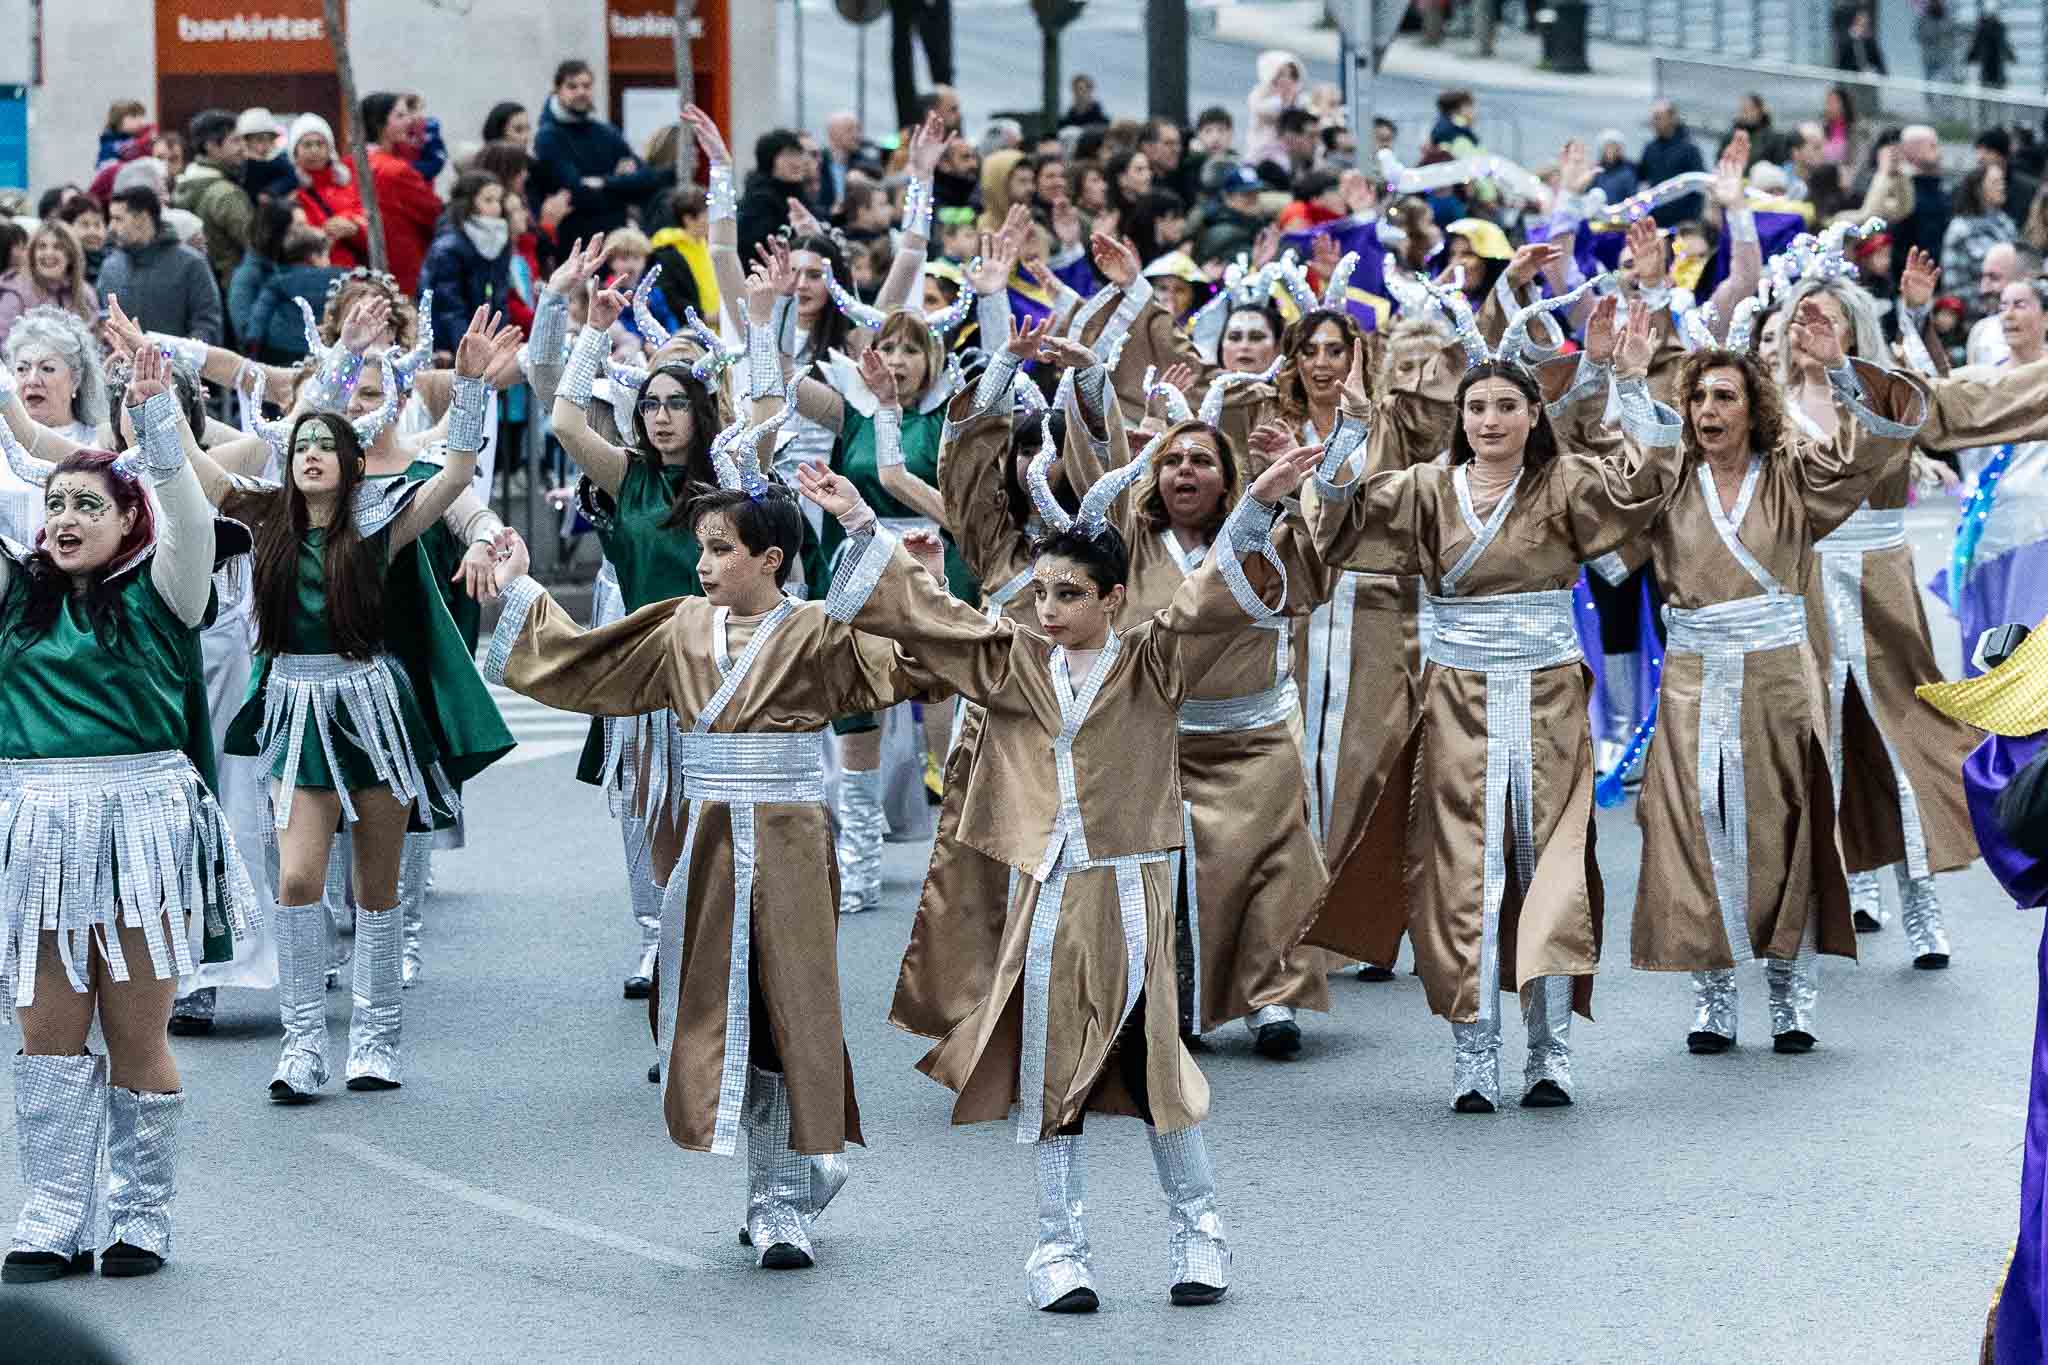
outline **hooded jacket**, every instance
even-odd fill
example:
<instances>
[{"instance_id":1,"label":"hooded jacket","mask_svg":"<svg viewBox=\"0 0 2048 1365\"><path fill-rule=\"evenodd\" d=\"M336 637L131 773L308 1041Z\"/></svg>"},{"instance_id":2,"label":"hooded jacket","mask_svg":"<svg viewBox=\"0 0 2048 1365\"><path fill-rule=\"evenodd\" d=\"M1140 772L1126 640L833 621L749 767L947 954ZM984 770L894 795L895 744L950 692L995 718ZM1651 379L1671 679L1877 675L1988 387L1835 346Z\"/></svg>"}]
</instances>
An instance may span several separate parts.
<instances>
[{"instance_id":1,"label":"hooded jacket","mask_svg":"<svg viewBox=\"0 0 2048 1365\"><path fill-rule=\"evenodd\" d=\"M254 205L247 191L219 166L203 159L188 166L178 179L172 197L172 205L195 214L204 226L208 259L218 283L228 278L248 248L253 227Z\"/></svg>"},{"instance_id":2,"label":"hooded jacket","mask_svg":"<svg viewBox=\"0 0 2048 1365\"><path fill-rule=\"evenodd\" d=\"M166 223L149 243L138 247L118 243L111 245L99 279L101 293L120 296L124 310L147 328L173 335L189 336L216 346L223 342L223 318L221 294L207 259L180 244L175 231Z\"/></svg>"}]
</instances>

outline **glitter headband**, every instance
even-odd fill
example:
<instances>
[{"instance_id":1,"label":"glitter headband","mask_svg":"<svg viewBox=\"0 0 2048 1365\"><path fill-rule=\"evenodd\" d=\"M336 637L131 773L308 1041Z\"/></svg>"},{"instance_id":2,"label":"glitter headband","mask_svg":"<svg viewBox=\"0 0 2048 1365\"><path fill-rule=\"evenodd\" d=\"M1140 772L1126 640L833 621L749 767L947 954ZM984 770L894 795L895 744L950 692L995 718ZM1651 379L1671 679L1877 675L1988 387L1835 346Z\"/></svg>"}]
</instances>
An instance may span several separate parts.
<instances>
[{"instance_id":1,"label":"glitter headband","mask_svg":"<svg viewBox=\"0 0 2048 1365\"><path fill-rule=\"evenodd\" d=\"M1227 389L1237 383L1272 383L1286 362L1285 356L1277 356L1265 371L1258 373L1222 371L1212 376L1210 387L1204 397L1198 417L1205 424L1215 426L1221 417Z\"/></svg>"},{"instance_id":2,"label":"glitter headband","mask_svg":"<svg viewBox=\"0 0 2048 1365\"><path fill-rule=\"evenodd\" d=\"M769 486L758 459L758 442L762 437L778 430L796 414L794 398L786 400L781 409L757 426L740 419L720 433L711 446L711 459L721 487L743 491L751 499L760 500Z\"/></svg>"},{"instance_id":3,"label":"glitter headband","mask_svg":"<svg viewBox=\"0 0 2048 1365\"><path fill-rule=\"evenodd\" d=\"M1177 423L1189 420L1194 414L1181 390L1173 384L1158 380L1157 366L1148 366L1143 377L1142 390L1148 403L1155 398L1163 399L1166 405L1166 415L1170 422Z\"/></svg>"}]
</instances>

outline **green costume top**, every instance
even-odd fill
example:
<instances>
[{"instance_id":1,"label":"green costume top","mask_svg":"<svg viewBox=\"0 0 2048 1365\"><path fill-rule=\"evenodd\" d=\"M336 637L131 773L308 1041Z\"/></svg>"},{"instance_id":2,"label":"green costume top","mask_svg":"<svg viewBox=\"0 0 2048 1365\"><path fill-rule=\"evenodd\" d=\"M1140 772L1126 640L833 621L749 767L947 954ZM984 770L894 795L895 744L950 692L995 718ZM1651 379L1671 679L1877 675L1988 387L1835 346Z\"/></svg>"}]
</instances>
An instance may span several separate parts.
<instances>
[{"instance_id":1,"label":"green costume top","mask_svg":"<svg viewBox=\"0 0 2048 1365\"><path fill-rule=\"evenodd\" d=\"M479 641L482 605L453 580L469 548L442 520L438 520L418 537L418 541L433 572L435 586L465 645L474 656ZM422 458L414 460L402 477L422 481L432 478L442 467L439 462Z\"/></svg>"},{"instance_id":2,"label":"green costume top","mask_svg":"<svg viewBox=\"0 0 2048 1365\"><path fill-rule=\"evenodd\" d=\"M834 469L852 482L868 506L881 518L920 518L919 511L901 503L882 486L876 456L877 443L873 421L850 404L846 405L841 432L832 461ZM944 404L927 413L907 407L902 412L900 445L906 470L936 488L939 449L944 425ZM943 534L947 584L953 595L967 602L980 601L980 586L950 535ZM825 517L821 545L829 563L833 560L845 536L835 517ZM815 595L821 597L829 583L820 586Z\"/></svg>"},{"instance_id":3,"label":"green costume top","mask_svg":"<svg viewBox=\"0 0 2048 1365\"><path fill-rule=\"evenodd\" d=\"M664 527L675 500L691 481L684 465L658 465L637 455L630 456L616 497L607 494L586 478L579 485L579 502L594 527L607 558L614 567L625 609L629 614L649 604L677 597L703 595L697 572L701 548L690 529Z\"/></svg>"}]
</instances>

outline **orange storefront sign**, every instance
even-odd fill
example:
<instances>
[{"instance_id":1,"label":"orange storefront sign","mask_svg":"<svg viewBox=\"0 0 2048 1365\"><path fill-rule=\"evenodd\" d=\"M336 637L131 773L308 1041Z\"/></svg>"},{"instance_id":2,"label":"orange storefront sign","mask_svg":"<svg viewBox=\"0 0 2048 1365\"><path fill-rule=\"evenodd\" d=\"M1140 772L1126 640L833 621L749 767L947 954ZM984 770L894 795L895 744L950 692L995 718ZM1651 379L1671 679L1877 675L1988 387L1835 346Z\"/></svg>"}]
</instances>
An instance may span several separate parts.
<instances>
[{"instance_id":1,"label":"orange storefront sign","mask_svg":"<svg viewBox=\"0 0 2048 1365\"><path fill-rule=\"evenodd\" d=\"M613 87L674 84L674 0L605 0L606 63ZM729 127L729 92L725 78L728 61L728 0L698 0L691 44L691 65L699 90L699 100L721 126Z\"/></svg>"},{"instance_id":2,"label":"orange storefront sign","mask_svg":"<svg viewBox=\"0 0 2048 1365\"><path fill-rule=\"evenodd\" d=\"M333 58L321 0L156 0L156 63L162 75L275 75L333 71Z\"/></svg>"}]
</instances>

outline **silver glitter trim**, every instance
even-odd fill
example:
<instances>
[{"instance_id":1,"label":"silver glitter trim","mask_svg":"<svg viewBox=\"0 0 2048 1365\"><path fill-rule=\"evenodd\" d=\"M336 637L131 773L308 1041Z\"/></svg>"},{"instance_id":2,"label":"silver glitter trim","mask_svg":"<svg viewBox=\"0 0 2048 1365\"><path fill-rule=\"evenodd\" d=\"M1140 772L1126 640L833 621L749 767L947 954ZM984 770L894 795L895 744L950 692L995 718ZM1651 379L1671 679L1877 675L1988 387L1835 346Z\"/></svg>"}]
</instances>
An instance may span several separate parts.
<instances>
[{"instance_id":1,"label":"silver glitter trim","mask_svg":"<svg viewBox=\"0 0 2048 1365\"><path fill-rule=\"evenodd\" d=\"M279 791L273 800L275 828L286 829L296 788L306 726L311 720L331 775L340 783L340 767L333 741L336 728L370 760L376 780L404 805L427 800L434 810L452 814L460 808L456 793L437 761L423 767L416 756L413 739L406 729L400 693L410 689L396 661L386 654L369 661L351 660L338 655L286 655L272 658L265 696L265 713L258 737L260 765L268 772L282 755L285 765ZM353 824L357 817L346 786L335 787L346 823Z\"/></svg>"},{"instance_id":2,"label":"silver glitter trim","mask_svg":"<svg viewBox=\"0 0 2048 1365\"><path fill-rule=\"evenodd\" d=\"M1523 1005L1523 1015L1527 1032L1528 1050L1525 1068L1525 1092L1543 1081L1549 1081L1570 1095L1574 1088L1571 1066L1570 1036L1573 978L1565 975L1545 975L1528 984Z\"/></svg>"},{"instance_id":3,"label":"silver glitter trim","mask_svg":"<svg viewBox=\"0 0 2048 1365\"><path fill-rule=\"evenodd\" d=\"M1932 875L1913 876L1904 863L1894 864L1901 901L1902 930L1915 957L1933 953L1948 955L1951 949Z\"/></svg>"},{"instance_id":4,"label":"silver glitter trim","mask_svg":"<svg viewBox=\"0 0 2048 1365\"><path fill-rule=\"evenodd\" d=\"M1803 645L1808 628L1803 597L1783 594L1737 599L1687 611L1666 605L1667 652L1697 654L1702 662L1696 781L1714 881L1732 962L1741 963L1754 957L1747 917L1749 864L1742 722L1744 660L1747 653Z\"/></svg>"},{"instance_id":5,"label":"silver glitter trim","mask_svg":"<svg viewBox=\"0 0 2048 1365\"><path fill-rule=\"evenodd\" d=\"M161 485L185 467L187 459L181 432L181 414L175 397L169 390L153 395L137 408L130 407L131 423L138 434L142 462L154 482Z\"/></svg>"},{"instance_id":6,"label":"silver glitter trim","mask_svg":"<svg viewBox=\"0 0 2048 1365\"><path fill-rule=\"evenodd\" d=\"M13 1060L14 1102L20 1179L27 1192L11 1241L11 1250L45 1252L67 1258L98 1247L100 1154L105 1134L108 1086L106 1058L89 1053L71 1056L17 1053Z\"/></svg>"},{"instance_id":7,"label":"silver glitter trim","mask_svg":"<svg viewBox=\"0 0 2048 1365\"><path fill-rule=\"evenodd\" d=\"M924 178L912 178L905 187L902 210L901 227L903 235L921 237L929 241L935 201L932 179Z\"/></svg>"},{"instance_id":8,"label":"silver glitter trim","mask_svg":"<svg viewBox=\"0 0 2048 1365\"><path fill-rule=\"evenodd\" d=\"M1187 949L1189 1002L1181 1021L1182 1030L1199 1037L1204 1031L1199 881L1200 854L1193 826L1192 803L1182 801L1182 849L1173 859L1176 889L1184 888L1184 895L1179 897L1177 928L1183 928L1188 939ZM1141 964L1138 979L1142 979Z\"/></svg>"},{"instance_id":9,"label":"silver glitter trim","mask_svg":"<svg viewBox=\"0 0 2048 1365\"><path fill-rule=\"evenodd\" d=\"M976 388L973 403L973 411L977 414L991 411L1002 398L1009 393L1021 367L1020 359L1005 349L998 348L993 351Z\"/></svg>"},{"instance_id":10,"label":"silver glitter trim","mask_svg":"<svg viewBox=\"0 0 2048 1365\"><path fill-rule=\"evenodd\" d=\"M1620 425L1623 431L1645 447L1677 446L1682 434L1682 420L1676 411L1652 398L1643 379L1634 377L1618 380L1615 387L1619 402Z\"/></svg>"},{"instance_id":11,"label":"silver glitter trim","mask_svg":"<svg viewBox=\"0 0 2048 1365\"><path fill-rule=\"evenodd\" d=\"M899 541L887 528L877 523L869 530L849 536L843 544L834 578L826 598L826 612L831 619L849 624L869 599Z\"/></svg>"},{"instance_id":12,"label":"silver glitter trim","mask_svg":"<svg viewBox=\"0 0 2048 1365\"><path fill-rule=\"evenodd\" d=\"M706 198L708 219L711 224L735 220L737 199L733 166L728 162L713 162L709 168Z\"/></svg>"},{"instance_id":13,"label":"silver glitter trim","mask_svg":"<svg viewBox=\"0 0 2048 1365\"><path fill-rule=\"evenodd\" d=\"M1085 826L1079 804L1077 779L1072 750L1073 744L1103 684L1122 650L1122 637L1111 628L1093 666L1077 692L1073 684L1066 649L1056 647L1048 663L1062 715L1062 726L1053 743L1059 794L1054 830L1035 875L1041 882L1049 880L1057 865L1075 866L1090 861Z\"/></svg>"},{"instance_id":14,"label":"silver glitter trim","mask_svg":"<svg viewBox=\"0 0 2048 1365\"><path fill-rule=\"evenodd\" d=\"M366 479L358 485L351 504L351 512L358 534L367 539L375 536L397 519L427 482L402 476Z\"/></svg>"},{"instance_id":15,"label":"silver glitter trim","mask_svg":"<svg viewBox=\"0 0 2048 1365\"><path fill-rule=\"evenodd\" d=\"M1629 567L1618 551L1609 551L1590 562L1585 566L1610 586L1617 586L1629 576Z\"/></svg>"},{"instance_id":16,"label":"silver glitter trim","mask_svg":"<svg viewBox=\"0 0 2048 1365\"><path fill-rule=\"evenodd\" d=\"M749 326L747 338L748 394L755 399L784 392L784 376L779 345L773 332L767 326Z\"/></svg>"},{"instance_id":17,"label":"silver glitter trim","mask_svg":"<svg viewBox=\"0 0 2048 1365\"><path fill-rule=\"evenodd\" d=\"M491 396L490 388L483 378L457 374L452 383L452 397L446 441L448 449L453 452L474 453L480 451L485 443L486 414Z\"/></svg>"},{"instance_id":18,"label":"silver glitter trim","mask_svg":"<svg viewBox=\"0 0 2048 1365\"><path fill-rule=\"evenodd\" d=\"M774 1246L787 1245L812 1255L806 1211L810 1204L811 1160L789 1149L792 1114L785 1076L748 1066L741 1080L746 1092L744 1111L749 1191L746 1225L758 1265Z\"/></svg>"},{"instance_id":19,"label":"silver glitter trim","mask_svg":"<svg viewBox=\"0 0 2048 1365\"><path fill-rule=\"evenodd\" d=\"M1732 511L1724 513L1720 497L1714 483L1712 471L1703 462L1696 470L1698 486L1717 534L1731 555L1752 579L1769 594L1779 594L1784 587L1761 563L1740 539L1740 529L1758 486L1763 467L1761 458L1753 454L1741 485L1736 504Z\"/></svg>"},{"instance_id":20,"label":"silver glitter trim","mask_svg":"<svg viewBox=\"0 0 2048 1365\"><path fill-rule=\"evenodd\" d=\"M1504 670L1535 671L1579 661L1582 657L1573 617L1573 595L1570 589L1466 598L1429 596L1435 624L1426 653L1427 660L1448 667L1489 674Z\"/></svg>"},{"instance_id":21,"label":"silver glitter trim","mask_svg":"<svg viewBox=\"0 0 2048 1365\"><path fill-rule=\"evenodd\" d=\"M1841 552L1860 553L1896 548L1905 545L1904 509L1875 509L1865 503L1835 530L1815 543L1814 549L1824 555Z\"/></svg>"},{"instance_id":22,"label":"silver glitter trim","mask_svg":"<svg viewBox=\"0 0 2048 1365\"><path fill-rule=\"evenodd\" d=\"M692 801L704 800L741 804L766 803L821 803L825 797L822 731L775 734L713 734L692 732L681 735L685 796Z\"/></svg>"},{"instance_id":23,"label":"silver glitter trim","mask_svg":"<svg viewBox=\"0 0 2048 1365\"><path fill-rule=\"evenodd\" d=\"M875 438L875 458L878 469L901 468L906 463L901 443L902 413L900 407L884 406L877 409L872 420Z\"/></svg>"},{"instance_id":24,"label":"silver glitter trim","mask_svg":"<svg viewBox=\"0 0 2048 1365\"><path fill-rule=\"evenodd\" d=\"M117 929L141 929L156 980L195 973L187 915L204 915L208 934L248 938L256 908L255 893L228 820L184 754L163 751L119 757L0 761L0 991L0 1005L32 1006L42 934L52 932L72 990L86 991L91 949L97 945L113 982L133 979Z\"/></svg>"},{"instance_id":25,"label":"silver glitter trim","mask_svg":"<svg viewBox=\"0 0 2048 1365\"><path fill-rule=\"evenodd\" d=\"M1334 484L1354 454L1364 445L1371 432L1371 416L1360 416L1341 412L1337 428L1324 444L1324 456L1318 467L1316 476L1319 481Z\"/></svg>"},{"instance_id":26,"label":"silver glitter trim","mask_svg":"<svg viewBox=\"0 0 2048 1365\"><path fill-rule=\"evenodd\" d=\"M1050 1137L1036 1144L1035 1159L1039 1195L1038 1238L1025 1266L1028 1296L1034 1308L1045 1309L1075 1289L1094 1289L1085 1220L1085 1170L1081 1134Z\"/></svg>"},{"instance_id":27,"label":"silver glitter trim","mask_svg":"<svg viewBox=\"0 0 2048 1365\"><path fill-rule=\"evenodd\" d=\"M395 1084L401 1081L403 913L399 907L380 910L358 909L352 979L352 1011L350 1025L350 1048L345 1067L346 1080L369 1077Z\"/></svg>"},{"instance_id":28,"label":"silver glitter trim","mask_svg":"<svg viewBox=\"0 0 2048 1365\"><path fill-rule=\"evenodd\" d=\"M1478 1094L1497 1110L1500 1104L1499 1056L1501 1041L1498 1012L1490 1017L1483 1013L1479 1021L1471 1023L1453 1022L1454 1062L1452 1096L1454 1102L1468 1094Z\"/></svg>"},{"instance_id":29,"label":"silver glitter trim","mask_svg":"<svg viewBox=\"0 0 2048 1365\"><path fill-rule=\"evenodd\" d=\"M1608 367L1593 360L1582 351L1568 389L1557 399L1546 406L1546 412L1553 422L1557 421L1578 402L1607 387L1610 379L1610 371Z\"/></svg>"},{"instance_id":30,"label":"silver glitter trim","mask_svg":"<svg viewBox=\"0 0 2048 1365\"><path fill-rule=\"evenodd\" d=\"M1271 546L1270 532L1279 511L1245 495L1231 512L1218 535L1213 556L1217 572L1222 577L1238 607L1256 624L1277 617L1281 609L1267 605L1249 582L1242 565L1243 555L1253 553L1265 558L1279 576L1283 605L1287 595L1287 577L1285 568Z\"/></svg>"},{"instance_id":31,"label":"silver glitter trim","mask_svg":"<svg viewBox=\"0 0 2048 1365\"><path fill-rule=\"evenodd\" d=\"M1180 705L1177 730L1184 735L1204 735L1252 731L1287 722L1297 711L1299 690L1290 680L1267 689L1241 697L1216 700L1187 700Z\"/></svg>"},{"instance_id":32,"label":"silver glitter trim","mask_svg":"<svg viewBox=\"0 0 2048 1365\"><path fill-rule=\"evenodd\" d=\"M503 685L513 649L525 633L529 617L535 604L547 594L545 588L531 576L520 575L501 594L502 608L481 671L487 682Z\"/></svg>"},{"instance_id":33,"label":"silver glitter trim","mask_svg":"<svg viewBox=\"0 0 2048 1365\"><path fill-rule=\"evenodd\" d=\"M1817 997L1817 959L1803 955L1798 959L1765 961L1764 967L1773 1036L1795 1031L1813 1034L1813 1018Z\"/></svg>"},{"instance_id":34,"label":"silver glitter trim","mask_svg":"<svg viewBox=\"0 0 2048 1365\"><path fill-rule=\"evenodd\" d=\"M175 1173L178 1127L185 1105L185 1092L143 1092L113 1085L107 1089L107 1115L109 1244L119 1241L169 1259L171 1249L169 1209L176 1192Z\"/></svg>"},{"instance_id":35,"label":"silver glitter trim","mask_svg":"<svg viewBox=\"0 0 2048 1365\"><path fill-rule=\"evenodd\" d=\"M579 333L571 350L557 389L557 396L579 407L587 407L592 398L595 381L610 353L610 341L607 334L586 324Z\"/></svg>"},{"instance_id":36,"label":"silver glitter trim","mask_svg":"<svg viewBox=\"0 0 2048 1365\"><path fill-rule=\"evenodd\" d=\"M563 356L567 348L569 312L567 296L544 290L535 307L528 343L529 355L542 357L543 363Z\"/></svg>"},{"instance_id":37,"label":"silver glitter trim","mask_svg":"<svg viewBox=\"0 0 2048 1365\"><path fill-rule=\"evenodd\" d=\"M1737 1037L1738 1013L1738 987L1735 970L1731 968L1690 973L1696 1011L1691 1031L1711 1033L1733 1040Z\"/></svg>"},{"instance_id":38,"label":"silver glitter trim","mask_svg":"<svg viewBox=\"0 0 2048 1365\"><path fill-rule=\"evenodd\" d=\"M321 902L301 907L274 906L272 925L278 965L278 1005L284 1040L272 1083L281 1081L299 1094L312 1094L327 1082L325 997L327 909Z\"/></svg>"},{"instance_id":39,"label":"silver glitter trim","mask_svg":"<svg viewBox=\"0 0 2048 1365\"><path fill-rule=\"evenodd\" d=\"M1148 1138L1162 1192L1168 1205L1170 1236L1170 1285L1190 1283L1219 1288L1227 1287L1232 1259L1223 1222L1216 1207L1213 1169L1199 1125L1176 1131L1148 1130Z\"/></svg>"},{"instance_id":40,"label":"silver glitter trim","mask_svg":"<svg viewBox=\"0 0 2048 1365\"><path fill-rule=\"evenodd\" d=\"M1309 692L1307 706L1314 732L1306 751L1311 758L1311 820L1319 844L1328 852L1330 810L1337 787L1337 768L1342 755L1342 738L1348 706L1356 597L1363 578L1354 571L1341 571L1329 602L1318 606L1310 617L1308 645Z\"/></svg>"},{"instance_id":41,"label":"silver glitter trim","mask_svg":"<svg viewBox=\"0 0 2048 1365\"><path fill-rule=\"evenodd\" d=\"M1848 410L1854 420L1872 435L1882 439L1906 439L1915 435L1926 422L1926 394L1915 389L1917 415L1907 422L1896 422L1881 416L1868 407L1864 401L1866 395L1853 361L1847 361L1839 369L1826 372L1835 396Z\"/></svg>"}]
</instances>

